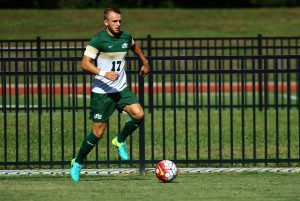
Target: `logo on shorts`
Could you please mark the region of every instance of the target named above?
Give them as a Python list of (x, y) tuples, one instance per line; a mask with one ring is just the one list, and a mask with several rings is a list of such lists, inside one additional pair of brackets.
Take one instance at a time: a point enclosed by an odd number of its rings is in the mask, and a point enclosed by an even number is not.
[(98, 114), (100, 113), (94, 115), (94, 119), (102, 119), (102, 114)]

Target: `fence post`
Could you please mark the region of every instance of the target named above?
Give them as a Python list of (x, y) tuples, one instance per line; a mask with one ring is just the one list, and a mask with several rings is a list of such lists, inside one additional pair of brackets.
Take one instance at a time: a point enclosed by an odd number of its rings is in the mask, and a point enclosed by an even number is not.
[(41, 55), (41, 40), (40, 36), (37, 36), (37, 74), (37, 78), (38, 96), (38, 144), (39, 142), (38, 147), (39, 152), (38, 156), (39, 168), (41, 168), (42, 154), (42, 144), (41, 146), (42, 136), (41, 134), (42, 130), (42, 120), (41, 122), (42, 116), (41, 117), (42, 113), (42, 74)]
[[(148, 78), (148, 99), (149, 107), (148, 109), (151, 114), (153, 113), (153, 80), (152, 73), (149, 73)], [(149, 58), (152, 57), (152, 53), (151, 50), (152, 52), (151, 42), (152, 38), (151, 40), (151, 35), (149, 35), (151, 34), (147, 35), (147, 56), (150, 63), (150, 67), (151, 65), (152, 67), (151, 63), (152, 64), (151, 60)]]
[[(263, 96), (262, 89), (263, 91), (262, 80), (262, 72), (261, 74), (262, 66), (262, 60), (260, 57), (258, 60), (258, 67), (259, 71), (258, 76), (258, 89), (259, 95), (258, 99), (259, 98), (258, 102), (259, 106), (259, 110), (262, 111), (263, 107), (262, 108), (263, 100)], [(262, 35), (260, 34), (259, 33), (257, 37), (258, 43), (258, 56), (262, 56)]]
[(40, 115), (42, 112), (42, 82), (41, 71), (42, 73), (41, 64), (41, 59), (40, 61), (41, 55), (41, 40), (40, 36), (37, 36), (36, 41), (37, 45), (36, 43), (37, 59), (37, 71), (38, 75), (37, 79), (38, 89), (38, 111)]
[(297, 59), (297, 77), (296, 75), (297, 79), (297, 107), (299, 110), (300, 106), (300, 55)]
[[(145, 132), (144, 121), (143, 121), (140, 126), (139, 129), (139, 162), (140, 168), (139, 170), (141, 175), (144, 175), (145, 173)], [(138, 76), (138, 84), (139, 88), (138, 89), (139, 101), (142, 107), (144, 108), (144, 79), (142, 76)]]
[(151, 49), (152, 51), (151, 44), (151, 39), (152, 41), (151, 36), (150, 34), (148, 35), (147, 36), (147, 54), (149, 57), (152, 56)]

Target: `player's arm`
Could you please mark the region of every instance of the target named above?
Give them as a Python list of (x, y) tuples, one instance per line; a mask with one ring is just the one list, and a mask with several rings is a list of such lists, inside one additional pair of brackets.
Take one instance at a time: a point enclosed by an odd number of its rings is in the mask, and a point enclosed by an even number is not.
[[(89, 72), (94, 74), (99, 75), (101, 70), (96, 67), (93, 63), (93, 59), (89, 57), (84, 55), (82, 59), (81, 65), (82, 69)], [(104, 76), (104, 78), (106, 74), (105, 72)]]
[(87, 46), (86, 50), (82, 59), (81, 65), (82, 69), (91, 73), (102, 76), (106, 78), (111, 80), (115, 80), (118, 78), (119, 74), (115, 72), (107, 72), (98, 68), (94, 65), (93, 61), (96, 57), (97, 53), (98, 55), (98, 50), (90, 46)]
[(147, 60), (139, 46), (135, 43), (133, 43), (131, 47), (131, 49), (137, 56), (142, 63), (143, 64), (140, 70), (140, 75), (144, 77), (145, 76), (149, 73), (150, 70), (150, 66), (148, 60)]

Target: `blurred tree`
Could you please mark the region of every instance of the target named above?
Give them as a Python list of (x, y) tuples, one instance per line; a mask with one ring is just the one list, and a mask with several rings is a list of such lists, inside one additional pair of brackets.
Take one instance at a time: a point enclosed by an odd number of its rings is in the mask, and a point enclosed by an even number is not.
[(220, 8), (225, 7), (268, 7), (291, 6), (300, 6), (300, 0), (225, 0), (227, 1), (221, 0), (163, 0), (159, 1), (147, 0), (0, 0), (0, 7), (3, 8), (86, 8), (109, 7), (132, 8), (153, 8), (166, 7), (170, 8), (174, 7), (181, 8), (212, 8), (216, 7)]
[(163, 0), (159, 1), (147, 0), (98, 0), (100, 6), (103, 7), (116, 7), (125, 8), (123, 7), (130, 8), (151, 8), (168, 7), (172, 7), (173, 5), (173, 1), (175, 0)]
[(99, 2), (98, 2), (95, 0), (58, 0), (58, 6), (61, 8), (88, 8), (99, 7)]
[(58, 8), (58, 4), (59, 0), (32, 0), (34, 5), (34, 7), (39, 8)]
[(270, 7), (287, 6), (298, 6), (300, 5), (300, 1), (298, 0), (249, 0), (250, 3), (255, 6), (260, 7)]
[(58, 8), (58, 4), (59, 0), (0, 0), (0, 4), (1, 8)]
[(3, 8), (14, 8), (12, 7), (21, 8), (30, 8), (34, 6), (32, 5), (34, 5), (32, 0), (0, 0), (0, 7)]

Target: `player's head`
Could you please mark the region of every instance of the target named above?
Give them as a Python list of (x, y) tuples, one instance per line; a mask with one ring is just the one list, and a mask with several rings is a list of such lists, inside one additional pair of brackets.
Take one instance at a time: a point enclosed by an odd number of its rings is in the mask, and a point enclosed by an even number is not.
[(119, 9), (115, 8), (106, 8), (104, 11), (104, 24), (109, 33), (113, 34), (111, 35), (115, 35), (119, 34), (121, 26), (121, 11)]

